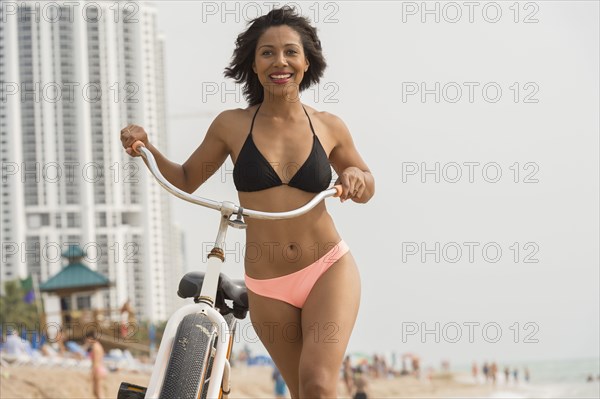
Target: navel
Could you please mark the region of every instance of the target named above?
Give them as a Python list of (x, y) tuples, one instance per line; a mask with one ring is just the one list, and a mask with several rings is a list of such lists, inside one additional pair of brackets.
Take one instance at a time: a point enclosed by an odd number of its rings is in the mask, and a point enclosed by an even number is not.
[(302, 254), (302, 252), (300, 246), (295, 242), (291, 242), (285, 246), (284, 249), (283, 254), (285, 259), (289, 262), (295, 262), (299, 260)]

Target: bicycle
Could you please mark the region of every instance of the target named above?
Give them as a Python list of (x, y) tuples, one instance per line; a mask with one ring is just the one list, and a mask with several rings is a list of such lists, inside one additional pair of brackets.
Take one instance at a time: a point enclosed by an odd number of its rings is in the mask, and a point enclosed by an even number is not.
[[(122, 382), (116, 399), (159, 398), (163, 399), (184, 398), (227, 398), (230, 392), (230, 358), (237, 321), (245, 318), (248, 311), (248, 298), (244, 280), (233, 280), (220, 272), (225, 259), (223, 249), (227, 227), (243, 229), (247, 226), (242, 217), (277, 220), (299, 216), (314, 208), (320, 201), (330, 196), (339, 197), (342, 192), (342, 185), (336, 185), (318, 194), (302, 207), (287, 212), (266, 212), (247, 209), (228, 201), (218, 202), (189, 194), (172, 185), (161, 173), (152, 154), (140, 140), (132, 145), (133, 150), (141, 155), (146, 161), (149, 169), (160, 185), (172, 194), (183, 200), (219, 211), (221, 215), (218, 233), (214, 246), (208, 255), (206, 272), (188, 272), (180, 281), (178, 295), (183, 298), (194, 298), (194, 303), (179, 308), (168, 320), (157, 354), (148, 388)], [(226, 300), (232, 301), (232, 308), (227, 304)]]

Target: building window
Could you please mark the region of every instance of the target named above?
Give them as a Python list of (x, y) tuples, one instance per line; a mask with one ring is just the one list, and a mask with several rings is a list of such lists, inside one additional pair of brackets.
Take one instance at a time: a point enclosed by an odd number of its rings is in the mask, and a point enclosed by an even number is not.
[(81, 222), (80, 215), (77, 213), (76, 213), (71, 212), (67, 213), (67, 227), (73, 227), (78, 228), (76, 227), (81, 227)]
[(97, 227), (106, 227), (107, 223), (106, 214), (105, 212), (98, 212), (96, 216), (96, 223)]
[(91, 297), (88, 295), (84, 296), (77, 296), (77, 309), (91, 309)]

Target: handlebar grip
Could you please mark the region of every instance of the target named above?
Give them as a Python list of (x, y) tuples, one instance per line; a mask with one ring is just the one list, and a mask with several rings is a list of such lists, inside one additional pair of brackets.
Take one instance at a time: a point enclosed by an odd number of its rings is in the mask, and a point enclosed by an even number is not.
[(334, 187), (336, 190), (336, 194), (332, 197), (339, 197), (342, 193), (342, 185), (338, 184), (339, 185), (335, 185)]
[(145, 147), (144, 143), (142, 141), (138, 140), (132, 144), (132, 150), (136, 153), (141, 155), (141, 154), (138, 150), (139, 147)]

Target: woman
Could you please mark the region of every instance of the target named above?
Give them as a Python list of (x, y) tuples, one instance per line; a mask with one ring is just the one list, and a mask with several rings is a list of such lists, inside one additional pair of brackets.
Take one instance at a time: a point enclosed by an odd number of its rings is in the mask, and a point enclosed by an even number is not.
[(354, 377), (354, 389), (355, 387), (354, 395), (351, 397), (354, 399), (367, 399), (368, 397), (367, 386), (368, 388), (368, 383), (360, 368), (358, 368)]
[[(135, 156), (130, 146), (140, 139), (154, 155), (162, 173), (172, 184), (189, 193), (193, 192), (211, 176), (230, 155), (235, 166), (233, 174), (241, 205), (245, 208), (277, 212), (298, 208), (331, 185), (331, 165), (339, 176), (336, 183), (342, 185), (341, 201), (350, 200), (364, 204), (374, 195), (374, 179), (355, 147), (348, 129), (340, 118), (304, 105), (298, 100), (300, 91), (319, 81), (326, 66), (316, 31), (306, 18), (299, 16), (288, 6), (253, 20), (247, 30), (238, 36), (232, 61), (224, 74), (243, 84), (249, 108), (224, 111), (215, 118), (201, 144), (183, 165), (170, 162), (150, 143), (142, 127), (130, 125), (121, 131), (122, 143), (130, 155)], [(251, 320), (259, 337), (284, 377), (292, 397), (336, 397), (339, 370), (358, 312), (360, 297), (360, 280), (355, 260), (338, 233), (323, 201), (322, 202), (311, 211), (297, 218), (275, 221), (247, 219), (245, 266)]]
[(94, 397), (98, 399), (106, 397), (104, 395), (103, 381), (109, 373), (104, 364), (104, 357), (105, 353), (102, 345), (98, 342), (96, 332), (95, 330), (88, 330), (86, 336), (87, 350), (91, 360), (92, 378), (92, 384)]
[(344, 359), (342, 369), (342, 379), (344, 383), (348, 395), (352, 395), (353, 388), (353, 370), (351, 364), (350, 356), (348, 354)]

